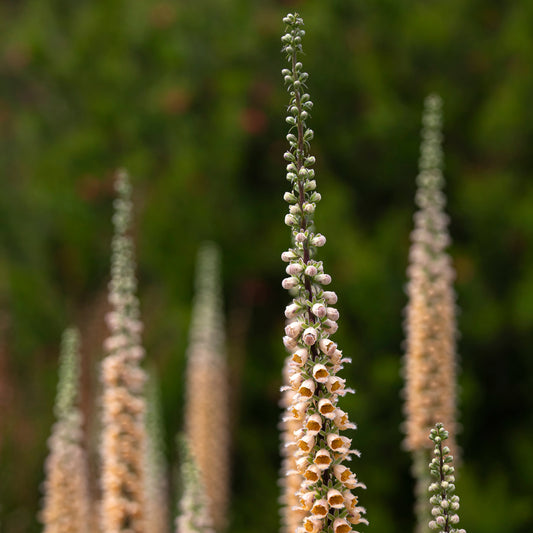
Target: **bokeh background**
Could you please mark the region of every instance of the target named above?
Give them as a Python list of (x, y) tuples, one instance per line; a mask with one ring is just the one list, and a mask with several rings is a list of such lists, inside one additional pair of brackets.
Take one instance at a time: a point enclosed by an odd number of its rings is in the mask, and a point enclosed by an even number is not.
[(339, 295), (340, 327), (335, 340), (354, 361), (343, 373), (358, 394), (342, 401), (359, 427), (353, 442), (364, 454), (354, 467), (369, 489), (361, 495), (374, 533), (413, 530), (410, 458), (401, 448), (401, 364), (405, 274), (412, 219), (422, 103), (428, 92), (438, 92), (444, 100), (445, 168), (459, 309), (460, 400), (463, 458), (458, 485), (462, 503), (462, 524), (471, 533), (531, 533), (533, 529), (533, 356), (533, 68), (533, 1), (505, 2), (494, 0), (328, 0), (290, 1), (259, 0), (1, 0), (0, 13), (0, 530), (4, 533), (35, 533), (47, 438), (52, 422), (60, 334), (67, 325), (78, 324), (83, 334), (83, 401), (93, 476), (97, 470), (98, 382), (109, 266), (114, 170), (128, 167), (135, 187), (138, 270), (148, 367), (159, 374), (171, 481), (176, 468), (175, 435), (182, 425), (184, 364), (196, 250), (204, 239), (216, 240), (222, 248), (229, 364), (231, 369), (233, 446), (231, 533), (277, 531), (279, 387), (281, 383), (283, 310), (288, 298), (279, 285), (285, 271), (279, 255), (288, 246), (289, 232), (284, 223), (285, 90), (279, 75), (285, 61), (280, 53), (281, 19), (289, 11), (298, 10), (306, 22), (304, 67), (310, 75), (318, 185), (323, 198), (316, 215), (317, 229), (329, 238), (321, 256)]

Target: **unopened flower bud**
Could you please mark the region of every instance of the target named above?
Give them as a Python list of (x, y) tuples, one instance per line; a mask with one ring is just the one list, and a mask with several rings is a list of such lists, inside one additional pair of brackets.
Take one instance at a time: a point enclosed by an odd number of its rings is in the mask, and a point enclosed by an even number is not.
[(339, 313), (337, 309), (332, 307), (328, 307), (327, 310), (327, 318), (333, 321), (337, 321), (339, 318)]
[(323, 285), (329, 285), (331, 282), (331, 276), (328, 274), (321, 274), (315, 277), (315, 281)]
[(338, 349), (336, 349), (333, 354), (330, 355), (330, 361), (334, 364), (339, 364), (342, 358), (342, 351)]
[(316, 267), (314, 265), (310, 265), (308, 266), (307, 266), (304, 272), (307, 276), (311, 277), (315, 276), (318, 272)]
[(297, 341), (293, 338), (288, 336), (284, 336), (283, 339), (283, 343), (285, 347), (288, 351), (292, 351), (296, 349), (298, 345)]
[(331, 291), (324, 291), (323, 293), (323, 297), (325, 300), (327, 304), (333, 305), (337, 303), (337, 296), (335, 292)]
[(289, 213), (293, 215), (298, 215), (300, 212), (301, 211), (299, 206), (298, 204), (294, 204), (289, 207)]
[(299, 243), (303, 243), (306, 239), (306, 237), (304, 233), (302, 232), (300, 232), (295, 235), (295, 241)]
[(298, 282), (297, 278), (293, 277), (287, 277), (289, 278), (284, 278), (282, 281), (282, 287), (287, 290), (289, 290), (297, 286)]
[(297, 220), (295, 216), (291, 214), (287, 214), (285, 217), (284, 221), (287, 226), (292, 226), (297, 224)]
[(281, 258), (283, 262), (288, 262), (298, 257), (293, 251), (289, 250), (290, 251), (285, 251), (281, 254)]
[(312, 203), (304, 203), (303, 208), (303, 212), (307, 214), (313, 214), (316, 208), (316, 205)]
[(331, 340), (326, 338), (322, 338), (319, 342), (319, 346), (321, 351), (327, 355), (329, 356), (333, 355), (335, 351), (337, 348), (337, 344), (332, 341)]
[(294, 262), (291, 262), (286, 268), (286, 273), (291, 276), (295, 276), (301, 273), (304, 269), (302, 265), (298, 263)]
[(289, 192), (285, 192), (283, 197), (285, 201), (289, 203), (293, 203), (297, 201), (297, 199), (295, 195), (293, 193)]
[(333, 321), (328, 319), (323, 324), (324, 329), (326, 330), (328, 334), (333, 334), (337, 331), (338, 327), (337, 323)]
[(318, 334), (315, 328), (311, 327), (308, 327), (304, 332), (302, 336), (302, 338), (303, 342), (309, 346), (310, 346), (315, 344), (318, 338)]
[(285, 334), (290, 337), (295, 338), (297, 338), (301, 332), (303, 328), (302, 323), (298, 321), (296, 321), (289, 323), (285, 328)]
[(297, 314), (298, 314), (300, 310), (300, 306), (294, 303), (292, 303), (287, 306), (285, 310), (285, 315), (287, 319), (295, 318)]
[(320, 303), (316, 303), (312, 306), (311, 310), (313, 314), (319, 318), (322, 318), (326, 316), (327, 310), (325, 306)]
[(316, 234), (311, 241), (311, 243), (313, 246), (320, 247), (324, 246), (326, 242), (326, 238), (324, 235), (320, 234)]

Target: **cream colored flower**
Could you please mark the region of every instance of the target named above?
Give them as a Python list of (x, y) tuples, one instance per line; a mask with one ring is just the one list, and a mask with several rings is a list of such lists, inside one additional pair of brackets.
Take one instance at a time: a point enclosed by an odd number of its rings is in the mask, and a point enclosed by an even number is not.
[(309, 516), (304, 518), (304, 524), (303, 528), (306, 533), (318, 533), (322, 531), (323, 525), (323, 520), (316, 516)]
[(320, 499), (316, 501), (315, 502), (311, 510), (311, 512), (315, 517), (320, 518), (325, 518), (328, 513), (329, 507), (328, 503), (326, 499)]
[(327, 382), (329, 377), (330, 377), (328, 370), (326, 366), (322, 364), (315, 364), (313, 368), (313, 377), (317, 383), (325, 383)]
[(322, 417), (318, 414), (313, 414), (306, 419), (305, 423), (305, 427), (307, 430), (307, 434), (316, 435), (321, 430), (322, 426)]
[(329, 398), (321, 398), (318, 403), (318, 407), (320, 414), (327, 418), (331, 420), (335, 418), (335, 412), (336, 408), (335, 407)]
[(315, 436), (308, 434), (298, 440), (297, 445), (299, 449), (303, 452), (308, 453), (312, 450), (315, 445), (316, 440)]
[(316, 385), (315, 381), (311, 379), (307, 379), (301, 384), (299, 389), (298, 391), (301, 397), (306, 398), (312, 398), (316, 389)]
[(332, 462), (332, 458), (331, 457), (330, 452), (325, 449), (321, 449), (316, 452), (314, 459), (314, 463), (320, 470), (324, 470), (328, 469)]
[(334, 533), (350, 533), (352, 529), (350, 525), (345, 519), (341, 518), (338, 518), (334, 520), (333, 525), (333, 529)]
[(312, 483), (310, 484), (315, 483), (321, 479), (322, 475), (322, 470), (317, 466), (313, 464), (308, 467), (304, 474), (304, 478), (309, 482)]
[(327, 495), (327, 499), (328, 503), (331, 508), (341, 509), (344, 508), (344, 498), (341, 492), (335, 489), (329, 489)]

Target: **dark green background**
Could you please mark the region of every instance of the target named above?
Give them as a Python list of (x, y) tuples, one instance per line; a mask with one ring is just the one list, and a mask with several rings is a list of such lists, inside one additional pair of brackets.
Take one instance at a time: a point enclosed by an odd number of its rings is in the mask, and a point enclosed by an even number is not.
[(412, 218), (422, 99), (436, 90), (444, 98), (445, 170), (459, 308), (460, 399), (463, 457), (458, 483), (462, 523), (469, 533), (530, 533), (533, 529), (533, 414), (531, 394), (533, 387), (533, 105), (533, 3), (480, 0), (355, 1), (191, 0), (174, 1), (2, 0), (0, 4), (0, 531), (8, 533), (38, 532), (36, 517), (57, 376), (57, 352), (62, 329), (75, 322), (82, 330), (84, 345), (83, 407), (88, 418), (88, 448), (96, 450), (98, 369), (109, 266), (114, 169), (123, 165), (131, 171), (135, 189), (138, 268), (148, 365), (160, 373), (169, 460), (175, 464), (174, 436), (182, 425), (183, 373), (195, 255), (200, 241), (213, 238), (222, 247), (230, 365), (233, 388), (233, 487), (231, 533), (277, 531), (277, 429), (284, 306), (289, 298), (279, 286), (285, 270), (279, 255), (289, 244), (289, 231), (283, 224), (285, 108), (288, 98), (282, 84), (281, 19), (290, 10), (299, 10), (306, 24), (304, 68), (310, 75), (318, 186), (323, 198), (316, 215), (317, 229), (329, 238), (321, 256), (339, 295), (340, 327), (335, 340), (354, 361), (342, 374), (359, 393), (342, 402), (360, 427), (353, 440), (364, 456), (353, 467), (369, 488), (361, 497), (375, 533), (412, 530), (410, 459), (401, 449), (400, 373), (405, 274)]

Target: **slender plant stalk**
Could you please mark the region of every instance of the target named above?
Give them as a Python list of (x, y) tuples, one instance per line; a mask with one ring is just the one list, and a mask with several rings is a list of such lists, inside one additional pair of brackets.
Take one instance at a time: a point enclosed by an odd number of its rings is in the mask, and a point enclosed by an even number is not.
[(118, 173), (116, 183), (118, 197), (115, 203), (115, 213), (113, 218), (115, 233), (112, 244), (111, 282), (109, 288), (109, 300), (113, 310), (106, 317), (110, 333), (104, 345), (106, 352), (102, 365), (103, 396), (102, 400), (103, 416), (103, 427), (101, 449), (102, 475), (101, 530), (106, 533), (146, 533), (146, 478), (145, 469), (146, 447), (146, 429), (145, 420), (146, 404), (144, 394), (146, 375), (140, 364), (145, 352), (141, 345), (142, 324), (139, 317), (139, 304), (137, 299), (133, 242), (128, 232), (131, 222), (131, 188), (127, 174), (123, 171)]
[(317, 249), (325, 244), (325, 236), (314, 232), (313, 215), (317, 204), (321, 198), (316, 189), (313, 166), (316, 160), (309, 152), (313, 131), (306, 125), (312, 105), (310, 97), (305, 91), (308, 76), (298, 58), (302, 53), (303, 22), (298, 14), (289, 14), (283, 19), (287, 27), (281, 42), (290, 67), (282, 71), (290, 96), (287, 120), (291, 130), (287, 136), (290, 148), (283, 156), (287, 162), (287, 178), (291, 187), (284, 197), (290, 206), (284, 222), (291, 228), (293, 246), (281, 256), (288, 264), (286, 270), (288, 276), (281, 285), (295, 295), (291, 304), (286, 307), (285, 315), (289, 322), (285, 329), (284, 343), (289, 352), (288, 383), (285, 389), (293, 391), (284, 421), (298, 421), (302, 426), (285, 442), (294, 455), (296, 468), (301, 480), (298, 496), (298, 509), (304, 515), (295, 531), (312, 533), (319, 532), (346, 533), (352, 530), (352, 525), (369, 523), (362, 516), (365, 510), (357, 505), (358, 499), (350, 490), (363, 486), (344, 463), (360, 453), (351, 448), (352, 440), (341, 433), (346, 429), (355, 429), (355, 425), (349, 422), (348, 415), (338, 407), (338, 398), (351, 391), (345, 387), (345, 380), (336, 375), (347, 360), (330, 337), (337, 329), (338, 311), (334, 306), (338, 295), (323, 288), (331, 282), (331, 277), (324, 272), (323, 263), (316, 259)]
[(187, 369), (185, 419), (185, 433), (190, 446), (190, 452), (200, 472), (201, 483), (207, 492), (208, 510), (215, 529), (220, 532), (226, 527), (229, 495), (229, 433), (228, 394), (224, 326), (220, 281), (220, 254), (217, 247), (212, 243), (205, 243), (201, 248), (198, 255), (195, 298), (187, 357)]
[(63, 333), (60, 359), (58, 387), (55, 408), (56, 422), (53, 427), (49, 443), (50, 452), (45, 464), (44, 503), (40, 518), (44, 528), (44, 533), (89, 533), (89, 524), (90, 502), (87, 471), (86, 456), (81, 444), (82, 440), (82, 414), (78, 407), (80, 365), (79, 346), (79, 335), (76, 329), (70, 328)]
[(457, 512), (460, 506), (459, 497), (455, 493), (455, 480), (453, 462), (453, 456), (450, 455), (450, 448), (447, 446), (443, 446), (443, 442), (448, 438), (448, 434), (442, 423), (437, 423), (430, 433), (429, 439), (434, 443), (434, 456), (429, 466), (430, 473), (436, 480), (428, 487), (431, 494), (430, 502), (432, 506), (431, 513), (433, 518), (429, 523), (430, 530), (437, 530), (442, 533), (466, 533), (465, 529), (458, 529), (455, 527), (459, 520), (459, 516)]
[(410, 262), (408, 270), (408, 302), (405, 325), (406, 339), (406, 352), (404, 360), (405, 386), (405, 446), (413, 454), (413, 474), (415, 478), (415, 512), (417, 516), (416, 533), (424, 533), (428, 531), (429, 506), (426, 498), (427, 470), (422, 464), (427, 464), (431, 444), (427, 436), (432, 427), (441, 420), (450, 430), (450, 447), (455, 451), (456, 415), (456, 353), (455, 295), (453, 288), (454, 271), (446, 249), (450, 241), (448, 230), (448, 218), (444, 211), (445, 203), (443, 188), (441, 137), (441, 100), (437, 95), (431, 95), (425, 99), (417, 191), (415, 200), (418, 208), (414, 218), (415, 226), (411, 236)]

